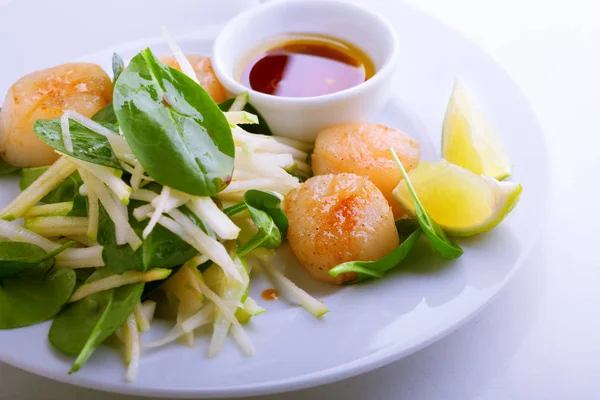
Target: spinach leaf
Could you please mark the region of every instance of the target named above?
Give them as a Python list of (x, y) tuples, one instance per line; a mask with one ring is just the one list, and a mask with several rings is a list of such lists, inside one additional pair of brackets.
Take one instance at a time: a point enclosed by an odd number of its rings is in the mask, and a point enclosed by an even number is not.
[(183, 73), (161, 63), (148, 48), (135, 56), (120, 76), (114, 88), (114, 106), (119, 124), (131, 148), (143, 167), (157, 182), (189, 194), (203, 196), (212, 196), (224, 189), (231, 179), (234, 164), (235, 148), (230, 127), (224, 115), (207, 93), (197, 84)]
[[(257, 109), (250, 103), (246, 103), (242, 110), (255, 115), (258, 117), (258, 124), (240, 124), (239, 126), (246, 131), (251, 133), (267, 135), (273, 135), (267, 122)], [(228, 111), (235, 100), (235, 98), (230, 98), (218, 104), (219, 108), (224, 112)]]
[(265, 212), (248, 205), (248, 210), (254, 223), (258, 229), (258, 231), (250, 240), (240, 247), (238, 248), (237, 253), (241, 257), (253, 250), (259, 248), (276, 249), (281, 245), (282, 241), (281, 233), (271, 217)]
[(409, 192), (413, 200), (415, 213), (420, 226), (433, 248), (441, 255), (446, 258), (455, 258), (459, 257), (463, 254), (463, 250), (457, 245), (449, 239), (445, 233), (441, 228), (429, 215), (425, 210), (417, 195), (411, 182), (402, 164), (393, 149), (390, 148), (390, 152), (394, 160), (400, 169)]
[(83, 283), (96, 271), (92, 268), (83, 268), (79, 269), (75, 269), (77, 283)]
[(21, 168), (14, 166), (13, 166), (5, 162), (4, 160), (0, 159), (0, 175), (7, 175), (15, 172), (19, 170)]
[(248, 190), (244, 195), (243, 202), (223, 210), (226, 215), (232, 216), (247, 209), (251, 218), (259, 231), (247, 242), (238, 249), (237, 253), (241, 257), (253, 250), (257, 248), (261, 248), (274, 249), (279, 247), (287, 234), (288, 226), (288, 220), (280, 207), (281, 200), (278, 196), (268, 191), (256, 190)]
[(249, 206), (266, 212), (273, 220), (279, 229), (283, 238), (287, 237), (288, 224), (288, 220), (284, 212), (280, 207), (281, 203), (281, 199), (277, 195), (272, 192), (254, 189), (252, 189), (245, 192), (242, 202), (224, 209), (223, 212), (228, 216), (233, 216), (247, 209)]
[(32, 271), (40, 269), (47, 270), (54, 265), (54, 261), (52, 257), (44, 260), (46, 253), (43, 249), (35, 245), (27, 243), (2, 241), (0, 244), (0, 279), (16, 277)]
[(268, 214), (271, 217), (281, 233), (282, 238), (286, 238), (289, 223), (285, 214), (280, 207), (281, 203), (281, 200), (278, 196), (271, 192), (251, 189), (246, 192), (243, 199), (247, 206), (262, 210)]
[[(152, 268), (172, 268), (185, 262), (198, 254), (196, 249), (162, 226), (156, 225), (152, 232), (143, 242), (142, 246), (134, 252), (129, 245), (116, 245), (115, 226), (103, 207), (100, 204), (99, 221), (98, 241), (103, 247), (103, 259), (110, 270), (116, 273), (122, 273), (128, 270), (146, 271)], [(132, 227), (140, 237), (149, 220), (139, 222), (132, 215), (133, 209), (146, 203), (137, 201), (131, 201), (129, 207), (129, 220)]]
[[(78, 172), (76, 172), (70, 176), (57, 187), (41, 199), (40, 202), (45, 204), (72, 201), (75, 195), (78, 193), (79, 189), (83, 182)], [(25, 168), (21, 170), (20, 190), (23, 191), (42, 175), (49, 167), (39, 167), (37, 168)]]
[(116, 115), (114, 111), (113, 103), (111, 102), (103, 108), (96, 113), (91, 119), (100, 123), (104, 122), (105, 123), (109, 123), (115, 125), (117, 124), (117, 120)]
[(122, 58), (116, 53), (113, 53), (112, 59), (113, 81), (114, 82), (116, 82), (123, 71), (125, 66), (124, 67), (124, 62)]
[[(61, 126), (60, 119), (55, 119), (51, 120), (37, 120), (34, 125), (34, 131), (38, 138), (50, 146), (59, 151), (85, 161), (118, 169), (122, 169), (121, 165), (112, 149), (111, 145), (106, 137), (87, 128), (75, 121), (69, 120), (70, 131), (73, 147), (73, 152), (67, 151), (64, 145)], [(101, 124), (114, 132), (118, 132), (118, 130), (114, 125), (106, 123)]]
[(420, 237), (421, 229), (417, 228), (412, 234), (397, 247), (381, 259), (376, 261), (353, 261), (340, 264), (331, 269), (328, 274), (336, 278), (340, 273), (352, 272), (357, 274), (357, 280), (349, 283), (355, 283), (373, 278), (381, 278), (387, 272), (398, 266), (408, 255), (412, 250)]
[[(144, 284), (138, 283), (97, 293), (68, 305), (66, 309), (54, 319), (49, 334), (49, 340), (55, 348), (68, 355), (77, 356), (77, 357), (69, 373), (77, 372), (99, 346), (122, 325), (133, 311), (136, 305), (140, 300)], [(86, 283), (107, 277), (112, 274), (106, 269), (100, 269), (89, 278)]]
[(88, 217), (88, 198), (77, 193), (73, 198), (73, 206), (71, 210), (66, 216), (84, 217)]
[(0, 282), (0, 329), (11, 329), (33, 325), (43, 322), (58, 314), (71, 295), (75, 285), (75, 271), (68, 269), (60, 269), (46, 276), (41, 276), (34, 279), (29, 276), (19, 278), (5, 279)]
[(9, 278), (13, 278), (37, 272), (44, 273), (54, 266), (55, 260), (55, 256), (75, 244), (75, 242), (69, 242), (58, 249), (48, 254), (41, 248), (30, 243), (18, 242), (0, 241), (0, 279)]

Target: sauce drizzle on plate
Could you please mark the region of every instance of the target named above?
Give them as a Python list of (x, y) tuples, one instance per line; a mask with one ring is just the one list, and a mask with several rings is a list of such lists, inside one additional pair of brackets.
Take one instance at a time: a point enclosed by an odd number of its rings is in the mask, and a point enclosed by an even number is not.
[(275, 289), (267, 289), (262, 292), (261, 297), (265, 300), (269, 301), (276, 300), (279, 298), (279, 292)]

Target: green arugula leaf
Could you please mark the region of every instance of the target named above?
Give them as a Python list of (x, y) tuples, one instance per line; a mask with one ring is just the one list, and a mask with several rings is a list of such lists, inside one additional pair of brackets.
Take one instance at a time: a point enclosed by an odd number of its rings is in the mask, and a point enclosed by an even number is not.
[(59, 313), (70, 297), (75, 286), (76, 277), (74, 271), (69, 269), (60, 269), (47, 275), (35, 277), (27, 276), (0, 281), (0, 329), (11, 329), (34, 325), (46, 321)]
[(420, 226), (433, 248), (441, 255), (446, 258), (455, 258), (459, 257), (463, 254), (463, 250), (457, 245), (449, 239), (445, 233), (441, 228), (429, 215), (425, 210), (417, 195), (411, 182), (401, 162), (398, 158), (394, 150), (390, 148), (390, 152), (394, 160), (400, 169), (414, 204), (415, 213)]
[[(79, 188), (83, 183), (83, 182), (78, 172), (76, 172), (70, 176), (57, 187), (41, 199), (40, 202), (46, 204), (73, 201), (75, 195), (78, 194)], [(25, 190), (28, 187), (44, 173), (50, 167), (39, 167), (35, 168), (25, 168), (21, 170), (21, 177), (19, 185), (21, 191)]]
[(144, 49), (133, 58), (116, 83), (114, 91), (114, 106), (119, 124), (129, 144), (145, 171), (159, 183), (189, 194), (201, 196), (213, 196), (225, 188), (231, 179), (234, 165), (235, 149), (230, 126), (223, 113), (206, 92), (198, 84), (181, 72), (167, 66), (160, 62), (149, 49)]
[[(37, 137), (45, 143), (62, 153), (68, 154), (81, 160), (118, 169), (123, 169), (108, 140), (106, 137), (87, 128), (75, 121), (69, 120), (70, 131), (73, 147), (73, 152), (67, 151), (64, 144), (60, 119), (54, 119), (52, 120), (37, 120), (34, 125), (34, 131)], [(114, 125), (106, 123), (100, 123), (105, 127), (115, 132), (119, 131)]]

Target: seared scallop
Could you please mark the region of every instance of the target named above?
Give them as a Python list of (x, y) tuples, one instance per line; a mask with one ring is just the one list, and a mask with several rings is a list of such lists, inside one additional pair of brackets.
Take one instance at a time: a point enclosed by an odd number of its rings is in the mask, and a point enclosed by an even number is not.
[(292, 190), (285, 198), (284, 210), (289, 220), (288, 238), (292, 251), (309, 274), (321, 281), (337, 284), (342, 284), (356, 279), (356, 273), (344, 273), (335, 278), (329, 275), (328, 271), (338, 264), (349, 261), (368, 261), (380, 259), (399, 245), (399, 238), (390, 206), (381, 192), (367, 177), (347, 173), (316, 176), (310, 178), (297, 189)]
[(369, 177), (374, 184), (379, 188), (392, 207), (395, 218), (400, 218), (405, 215), (402, 209), (394, 201), (391, 194), (393, 190), (401, 180), (401, 173), (390, 155), (389, 149), (393, 148), (407, 171), (411, 170), (418, 165), (420, 157), (419, 142), (408, 135), (396, 129), (379, 124), (367, 123), (346, 123), (329, 127), (323, 130), (318, 134), (312, 159), (312, 167), (315, 175), (319, 175), (346, 172)]
[(0, 152), (7, 163), (21, 167), (38, 167), (52, 164), (59, 156), (36, 136), (33, 130), (34, 123), (39, 119), (52, 119), (60, 117), (67, 110), (73, 110), (90, 117), (112, 101), (113, 86), (110, 78), (98, 65), (86, 63), (69, 63), (29, 74), (21, 78), (9, 89), (0, 113)]
[[(222, 102), (228, 98), (227, 93), (225, 89), (218, 80), (212, 66), (211, 59), (208, 57), (200, 55), (186, 55), (196, 74), (197, 79), (202, 87), (212, 98), (217, 103)], [(180, 66), (174, 57), (161, 57), (160, 60), (167, 65), (180, 71)]]

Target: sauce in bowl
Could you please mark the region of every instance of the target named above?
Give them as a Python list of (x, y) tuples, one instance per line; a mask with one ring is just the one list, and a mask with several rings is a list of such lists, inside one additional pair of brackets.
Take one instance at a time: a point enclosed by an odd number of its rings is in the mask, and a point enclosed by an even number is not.
[(372, 77), (375, 72), (374, 64), (364, 51), (352, 44), (333, 37), (313, 34), (290, 34), (279, 37), (260, 47), (254, 54), (259, 53), (242, 66), (240, 82), (244, 85), (262, 93), (283, 97), (313, 97), (338, 92), (356, 86)]

